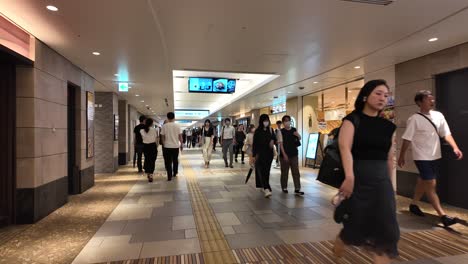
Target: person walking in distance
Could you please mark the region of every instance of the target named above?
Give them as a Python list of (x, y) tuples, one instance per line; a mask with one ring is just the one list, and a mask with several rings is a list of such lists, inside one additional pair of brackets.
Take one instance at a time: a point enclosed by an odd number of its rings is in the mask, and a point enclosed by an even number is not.
[(266, 198), (270, 197), (272, 190), (269, 183), (271, 164), (273, 160), (274, 153), (274, 142), (276, 141), (276, 137), (274, 132), (270, 125), (270, 121), (268, 115), (262, 114), (259, 118), (259, 125), (254, 134), (253, 140), (252, 151), (252, 155), (250, 159), (250, 163), (255, 164), (256, 173), (259, 174), (256, 178), (257, 178), (261, 181), (261, 185), (264, 191), (265, 197)]
[(241, 163), (244, 164), (245, 164), (244, 159), (244, 153), (243, 148), (246, 137), (244, 126), (243, 124), (239, 124), (235, 136), (236, 141), (235, 152), (235, 160), (236, 164), (238, 161), (238, 157), (239, 151), (241, 154)]
[(142, 158), (142, 157), (144, 150), (144, 145), (142, 137), (140, 131), (146, 127), (145, 124), (146, 117), (144, 116), (140, 116), (139, 118), (140, 124), (136, 125), (134, 129), (134, 150), (137, 157), (137, 161), (138, 173), (143, 173)]
[(280, 131), (278, 134), (279, 152), (280, 159), (281, 165), (281, 185), (283, 193), (288, 193), (287, 187), (288, 185), (288, 181), (289, 167), (291, 169), (295, 190), (295, 195), (304, 195), (304, 192), (301, 191), (300, 176), (298, 160), (298, 150), (297, 148), (301, 139), (300, 135), (294, 127), (291, 127), (291, 118), (288, 114), (282, 117), (282, 123), (284, 127)]
[[(279, 169), (281, 165), (280, 160), (280, 148), (278, 140), (277, 142), (276, 140), (275, 145), (276, 149), (278, 154), (277, 154), (275, 162), (275, 169)], [(283, 121), (279, 120), (276, 122), (277, 128), (275, 129), (275, 133), (277, 140), (278, 138), (282, 128), (282, 122)]]
[(165, 167), (167, 171), (167, 180), (171, 181), (173, 177), (176, 177), (178, 173), (178, 164), (179, 148), (181, 152), (183, 149), (183, 141), (181, 128), (175, 122), (175, 115), (172, 111), (167, 114), (167, 123), (163, 125), (161, 132), (162, 142), (165, 149), (166, 154), (165, 163)]
[(406, 129), (402, 137), (403, 141), (400, 154), (398, 161), (398, 165), (402, 168), (405, 164), (405, 155), (409, 146), (411, 145), (413, 159), (419, 172), (419, 177), (416, 185), (412, 202), (409, 207), (410, 212), (418, 216), (424, 216), (424, 214), (417, 204), (425, 193), (428, 199), (440, 218), (445, 227), (456, 224), (459, 218), (447, 216), (445, 212), (441, 206), (439, 198), (436, 192), (436, 181), (440, 173), (441, 145), (440, 140), (443, 139), (451, 146), (456, 157), (460, 161), (463, 157), (463, 153), (458, 147), (452, 135), (449, 127), (442, 113), (433, 110), (435, 103), (435, 98), (430, 91), (423, 90), (416, 93), (414, 100), (419, 107), (419, 112), (414, 114), (408, 119)]
[(218, 128), (217, 130), (216, 126), (211, 126), (213, 127), (213, 131), (214, 135), (212, 147), (213, 147), (213, 151), (216, 151), (216, 145), (218, 141)]
[(230, 118), (226, 118), (224, 122), (224, 125), (221, 132), (221, 137), (220, 142), (222, 146), (223, 158), (225, 163), (225, 167), (228, 167), (227, 154), (228, 150), (229, 152), (229, 167), (233, 169), (233, 147), (236, 142), (235, 141), (235, 128), (231, 125), (231, 121)]
[(205, 164), (205, 168), (208, 168), (211, 158), (212, 151), (212, 147), (214, 135), (214, 130), (209, 119), (205, 119), (204, 125), (201, 129), (201, 132), (199, 142), (202, 144), (203, 156)]
[(188, 128), (190, 129), (187, 129), (186, 136), (187, 148), (191, 148), (192, 142), (192, 129)]
[(335, 241), (334, 254), (340, 258), (344, 253), (344, 245), (364, 246), (372, 252), (374, 264), (388, 264), (394, 258), (398, 256), (398, 249), (397, 245), (400, 237), (400, 232), (396, 216), (396, 206), (395, 195), (390, 177), (394, 168), (393, 159), (393, 137), (396, 127), (392, 122), (380, 117), (380, 113), (387, 104), (390, 91), (384, 80), (371, 80), (366, 83), (360, 91), (355, 102), (355, 110), (344, 118), (338, 138), (339, 148), (345, 175), (345, 179), (340, 188), (340, 196), (348, 199), (346, 208), (349, 208), (349, 217), (343, 221), (343, 228)]
[(154, 126), (154, 122), (152, 118), (145, 119), (145, 128), (140, 130), (144, 145), (144, 153), (145, 157), (144, 166), (145, 172), (147, 175), (148, 181), (151, 182), (153, 181), (153, 176), (155, 168), (155, 164), (157, 157), (157, 143), (159, 138), (158, 131)]

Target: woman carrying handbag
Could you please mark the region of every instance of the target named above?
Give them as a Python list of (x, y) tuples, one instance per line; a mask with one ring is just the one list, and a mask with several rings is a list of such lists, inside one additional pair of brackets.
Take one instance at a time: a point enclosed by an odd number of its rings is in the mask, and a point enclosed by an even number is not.
[[(384, 80), (373, 80), (366, 83), (359, 93), (355, 103), (355, 109), (353, 113), (345, 117), (338, 138), (339, 149), (344, 170), (345, 178), (340, 188), (340, 196), (346, 201), (349, 215), (343, 222), (343, 227), (335, 242), (334, 253), (339, 257), (343, 256), (345, 244), (367, 247), (373, 254), (373, 264), (388, 264), (394, 258), (398, 256), (397, 244), (400, 236), (399, 228), (396, 217), (396, 208), (395, 195), (390, 178), (390, 171), (394, 170), (393, 159), (392, 140), (396, 127), (393, 123), (380, 117), (380, 113), (387, 104), (388, 97), (390, 92), (388, 86)], [(354, 115), (359, 115), (359, 125), (355, 124)]]

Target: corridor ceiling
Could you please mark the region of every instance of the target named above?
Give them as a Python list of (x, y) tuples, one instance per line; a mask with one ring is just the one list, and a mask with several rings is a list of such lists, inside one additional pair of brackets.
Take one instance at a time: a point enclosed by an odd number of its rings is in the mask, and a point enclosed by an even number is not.
[[(396, 1), (387, 6), (366, 4), (337, 0), (101, 0), (0, 0), (0, 13), (35, 36), (93, 76), (101, 85), (97, 86), (97, 91), (117, 91), (117, 81), (129, 81), (131, 88), (129, 93), (119, 93), (120, 98), (125, 99), (144, 113), (162, 115), (174, 108), (174, 93), (173, 70), (254, 73), (264, 73), (280, 75), (276, 79), (220, 110), (217, 114), (225, 116), (241, 112), (246, 108), (252, 109), (270, 105), (274, 96), (291, 97), (309, 93), (343, 81), (355, 79), (368, 72), (374, 72), (387, 66), (468, 41), (468, 2), (464, 0), (426, 0)], [(54, 5), (59, 9), (56, 13), (46, 9), (46, 5)], [(437, 42), (427, 42), (432, 37), (439, 38)]]

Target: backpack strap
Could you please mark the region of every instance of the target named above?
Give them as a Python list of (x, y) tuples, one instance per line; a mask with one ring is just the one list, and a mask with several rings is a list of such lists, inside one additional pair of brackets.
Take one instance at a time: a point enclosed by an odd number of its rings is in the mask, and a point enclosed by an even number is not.
[(437, 127), (434, 123), (433, 121), (423, 114), (418, 112), (417, 114), (421, 115), (423, 117), (427, 120), (429, 121), (436, 131), (436, 132), (439, 136), (440, 138), (439, 132)]

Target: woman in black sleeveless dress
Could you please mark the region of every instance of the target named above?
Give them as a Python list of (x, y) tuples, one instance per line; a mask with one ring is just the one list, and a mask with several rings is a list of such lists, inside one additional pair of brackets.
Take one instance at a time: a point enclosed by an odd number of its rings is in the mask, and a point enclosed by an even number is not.
[(378, 116), (387, 103), (389, 88), (384, 80), (373, 80), (366, 83), (359, 93), (355, 103), (355, 111), (344, 118), (338, 140), (345, 173), (345, 180), (342, 185), (340, 191), (344, 197), (349, 198), (349, 209), (350, 215), (349, 219), (343, 222), (343, 228), (335, 243), (335, 255), (342, 256), (345, 244), (364, 246), (370, 249), (374, 255), (374, 263), (390, 263), (390, 259), (399, 255), (397, 245), (400, 233), (396, 217), (396, 209), (395, 196), (390, 177), (390, 173), (393, 169), (393, 159), (392, 140), (396, 127), (393, 123)]

